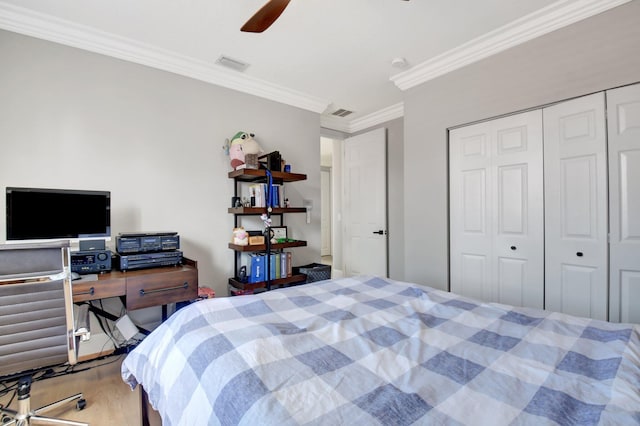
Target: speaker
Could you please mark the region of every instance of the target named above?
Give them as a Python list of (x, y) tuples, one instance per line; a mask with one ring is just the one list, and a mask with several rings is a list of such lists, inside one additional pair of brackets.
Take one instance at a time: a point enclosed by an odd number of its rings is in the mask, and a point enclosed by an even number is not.
[(101, 250), (105, 250), (105, 241), (103, 240), (81, 240), (79, 243), (79, 251)]

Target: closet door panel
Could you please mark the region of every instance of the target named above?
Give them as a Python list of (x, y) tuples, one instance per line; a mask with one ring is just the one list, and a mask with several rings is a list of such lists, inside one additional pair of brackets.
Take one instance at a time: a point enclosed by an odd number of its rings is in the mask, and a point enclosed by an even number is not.
[(496, 193), (493, 211), (493, 226), (495, 230), (494, 247), (494, 255), (497, 260), (494, 266), (495, 283), (493, 300), (502, 303), (539, 308), (543, 308), (544, 294), (544, 263), (543, 240), (544, 230), (543, 215), (542, 114), (540, 109), (499, 119), (493, 121), (495, 140), (494, 148), (495, 182)]
[(491, 205), (492, 190), (488, 183), (494, 178), (491, 168), (489, 126), (482, 124), (454, 130), (450, 133), (450, 213), (451, 231), (450, 236), (451, 290), (464, 296), (489, 301), (492, 292), (491, 279), (492, 233), (489, 209)]
[(620, 310), (619, 321), (631, 323), (640, 323), (640, 310), (637, 305), (640, 300), (640, 271), (628, 271), (622, 270), (620, 273), (620, 299), (623, 303), (620, 303)]
[(555, 302), (559, 307), (559, 309), (552, 309), (565, 313), (582, 317), (601, 318), (606, 315), (606, 304), (601, 302), (607, 298), (606, 286), (601, 285), (598, 268), (588, 267), (569, 264), (563, 264), (562, 267), (560, 280), (562, 284), (560, 288), (560, 296), (559, 300)]
[(584, 156), (568, 156), (559, 160), (560, 174), (559, 189), (561, 202), (559, 211), (561, 220), (561, 239), (589, 239), (594, 240), (598, 238), (598, 201), (603, 202), (598, 197), (597, 173), (598, 161), (597, 155), (586, 155)]
[(545, 223), (545, 308), (554, 311), (607, 320), (607, 205), (605, 104), (603, 92), (558, 104), (544, 109)]
[(524, 306), (527, 302), (524, 290), (527, 285), (527, 263), (526, 259), (517, 259), (500, 257), (498, 260), (498, 284), (497, 288), (498, 294), (496, 299), (502, 303), (518, 306)]
[(491, 294), (491, 283), (488, 275), (490, 268), (488, 264), (490, 260), (488, 256), (469, 253), (462, 253), (459, 255), (460, 269), (460, 278), (457, 283), (455, 292), (464, 296), (481, 300), (487, 300), (487, 295)]
[(607, 91), (609, 165), (609, 178), (610, 190), (609, 209), (611, 217), (610, 230), (610, 321), (640, 323), (640, 84)]
[(450, 134), (450, 192), (451, 290), (462, 295), (488, 301), (543, 308), (543, 279), (542, 146), (541, 111), (533, 111), (452, 130)]
[(527, 186), (527, 164), (510, 165), (498, 169), (498, 228), (500, 235), (526, 235), (526, 228), (527, 214), (526, 210)]
[(640, 240), (640, 220), (638, 215), (640, 215), (640, 197), (634, 196), (640, 194), (640, 149), (619, 153), (619, 166), (620, 170), (618, 178), (620, 185), (620, 240), (625, 241), (632, 242)]

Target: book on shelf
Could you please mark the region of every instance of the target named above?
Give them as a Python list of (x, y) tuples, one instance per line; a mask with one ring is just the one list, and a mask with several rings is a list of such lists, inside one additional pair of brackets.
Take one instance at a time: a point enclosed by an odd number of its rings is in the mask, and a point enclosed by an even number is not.
[(268, 185), (263, 183), (251, 184), (249, 188), (250, 197), (253, 207), (267, 207), (267, 200), (270, 199), (272, 207), (280, 207), (283, 199), (283, 186), (279, 184), (272, 184), (272, 192), (269, 192)]
[(273, 184), (272, 189), (273, 190), (271, 196), (272, 206), (275, 207), (281, 207), (281, 202), (282, 198), (281, 195), (283, 186), (279, 184)]
[(256, 253), (251, 253), (250, 256), (250, 268), (249, 283), (254, 283), (264, 281), (266, 280), (266, 269), (265, 265), (266, 259), (264, 254)]
[(273, 280), (277, 278), (276, 275), (276, 253), (271, 252), (269, 256), (270, 264), (269, 268), (270, 267), (269, 271), (270, 275), (270, 279)]
[(250, 272), (249, 279), (249, 283), (253, 283), (265, 281), (267, 280), (266, 271), (267, 267), (266, 263), (269, 258), (269, 271), (271, 280), (290, 277), (292, 276), (292, 252), (272, 252), (268, 257), (266, 253), (260, 253), (253, 253), (249, 255), (249, 268)]
[(280, 258), (280, 274), (281, 278), (286, 278), (287, 276), (287, 254), (286, 252), (282, 252)]
[(281, 255), (280, 253), (276, 253), (275, 256), (275, 263), (274, 267), (275, 271), (275, 279), (282, 278), (281, 273)]

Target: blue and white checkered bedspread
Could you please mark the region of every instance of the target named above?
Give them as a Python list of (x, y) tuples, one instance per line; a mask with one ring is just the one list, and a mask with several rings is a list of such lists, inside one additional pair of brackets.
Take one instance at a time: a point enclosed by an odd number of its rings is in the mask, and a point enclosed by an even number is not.
[(212, 299), (195, 303), (177, 312), (144, 340), (122, 363), (122, 377), (132, 388), (141, 383), (165, 425), (342, 425), (406, 425), (410, 424), (533, 425), (549, 424), (574, 425), (640, 425), (640, 326), (609, 323), (543, 311), (481, 303), (427, 287), (371, 277), (359, 277), (326, 281), (250, 296)]

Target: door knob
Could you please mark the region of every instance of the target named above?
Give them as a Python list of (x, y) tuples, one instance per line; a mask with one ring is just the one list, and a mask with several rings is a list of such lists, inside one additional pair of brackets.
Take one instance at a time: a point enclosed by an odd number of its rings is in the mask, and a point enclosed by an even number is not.
[(381, 230), (377, 230), (379, 231), (373, 231), (373, 235), (374, 234), (384, 235), (385, 233), (385, 231)]

